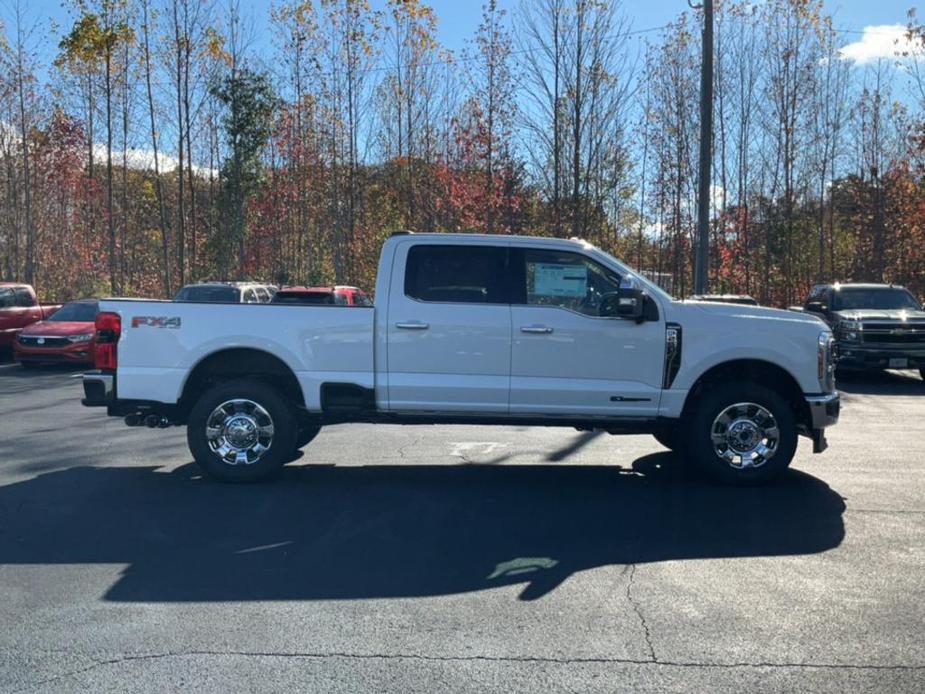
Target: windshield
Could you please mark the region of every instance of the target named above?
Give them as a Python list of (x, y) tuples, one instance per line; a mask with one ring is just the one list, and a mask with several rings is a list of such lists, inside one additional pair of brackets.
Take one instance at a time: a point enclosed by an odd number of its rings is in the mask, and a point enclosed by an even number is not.
[(240, 294), (238, 289), (234, 287), (221, 285), (194, 285), (182, 288), (174, 297), (174, 301), (227, 303), (226, 302), (236, 303), (240, 301)]
[(906, 309), (917, 310), (921, 308), (917, 301), (907, 290), (896, 288), (862, 288), (846, 289), (842, 288), (834, 293), (834, 310), (852, 310), (861, 309), (884, 310), (897, 310)]
[(65, 305), (48, 318), (49, 321), (68, 322), (94, 322), (99, 309), (97, 302), (76, 302)]
[(635, 280), (640, 286), (645, 288), (649, 291), (659, 296), (666, 301), (674, 301), (674, 297), (663, 288), (647, 277), (642, 273), (635, 271), (627, 266), (612, 255), (600, 249), (595, 246), (591, 245), (594, 250), (607, 258), (619, 268), (623, 269), (623, 279)]

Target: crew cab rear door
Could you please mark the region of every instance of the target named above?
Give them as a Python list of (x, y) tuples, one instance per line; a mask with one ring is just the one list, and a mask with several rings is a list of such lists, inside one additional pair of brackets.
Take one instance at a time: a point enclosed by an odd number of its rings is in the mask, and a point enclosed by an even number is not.
[(508, 301), (507, 245), (473, 240), (464, 244), (429, 240), (404, 243), (397, 248), (392, 269), (386, 329), (388, 409), (398, 412), (479, 413), (508, 413), (511, 347), (511, 310)]
[(600, 316), (601, 299), (618, 291), (621, 279), (616, 271), (581, 253), (556, 249), (511, 246), (512, 290), (512, 363), (510, 413), (543, 416), (644, 417), (655, 416), (658, 410), (664, 361), (665, 328), (664, 317), (640, 322)]

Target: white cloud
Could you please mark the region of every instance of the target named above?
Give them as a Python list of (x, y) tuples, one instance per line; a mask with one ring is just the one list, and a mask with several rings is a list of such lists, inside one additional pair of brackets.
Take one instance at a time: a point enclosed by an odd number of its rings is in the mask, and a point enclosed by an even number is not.
[[(148, 170), (154, 170), (154, 160), (153, 151), (141, 148), (129, 148), (126, 153), (126, 161), (129, 169)], [(176, 158), (159, 151), (158, 156), (158, 161), (161, 172), (175, 171), (178, 165)], [(93, 147), (94, 159), (101, 162), (106, 162), (106, 144), (96, 143)], [(113, 162), (116, 166), (121, 165), (123, 155), (121, 147), (114, 147), (112, 152)], [(206, 167), (201, 167), (193, 164), (193, 172), (207, 178), (210, 170)], [(214, 176), (218, 175), (218, 171), (213, 171)], [(184, 161), (184, 169), (186, 165)]]
[(862, 36), (859, 40), (846, 45), (839, 50), (841, 58), (860, 64), (871, 62), (882, 58), (889, 59), (897, 59), (899, 54), (906, 52), (918, 56), (922, 55), (920, 47), (906, 37), (907, 26), (901, 24), (871, 25), (864, 28)]

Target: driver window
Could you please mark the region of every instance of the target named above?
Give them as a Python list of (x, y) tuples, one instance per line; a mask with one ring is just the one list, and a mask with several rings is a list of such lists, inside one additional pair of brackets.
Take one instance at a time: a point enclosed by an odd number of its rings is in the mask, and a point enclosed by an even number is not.
[(605, 296), (618, 292), (621, 278), (589, 258), (576, 253), (542, 250), (525, 250), (526, 300), (527, 305), (554, 306), (591, 316), (599, 316), (601, 303)]

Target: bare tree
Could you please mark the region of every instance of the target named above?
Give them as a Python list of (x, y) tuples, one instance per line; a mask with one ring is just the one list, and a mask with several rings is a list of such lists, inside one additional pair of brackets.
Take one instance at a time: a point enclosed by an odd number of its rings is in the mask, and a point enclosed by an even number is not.
[(171, 291), (170, 257), (167, 219), (161, 175), (159, 153), (156, 107), (152, 85), (152, 65), (150, 39), (151, 24), (153, 20), (148, 0), (141, 0), (143, 49), (143, 60), (153, 161), (155, 194), (158, 208), (158, 219), (160, 234), (163, 278), (164, 294), (170, 297)]

